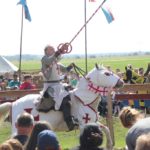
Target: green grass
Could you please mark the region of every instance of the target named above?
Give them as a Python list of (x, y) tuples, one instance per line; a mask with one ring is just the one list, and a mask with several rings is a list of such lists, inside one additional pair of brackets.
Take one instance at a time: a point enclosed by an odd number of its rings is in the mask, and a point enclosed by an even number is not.
[[(114, 71), (116, 68), (120, 68), (123, 72), (125, 69), (124, 69), (127, 64), (132, 64), (134, 69), (135, 68), (144, 67), (146, 70), (147, 66), (147, 65), (150, 61), (150, 56), (145, 56), (141, 55), (143, 56), (116, 56), (104, 57), (92, 58), (88, 58), (87, 63), (88, 72), (89, 71), (94, 67), (95, 63), (104, 64), (102, 65), (107, 66), (109, 65)], [(32, 61), (22, 61), (22, 70), (29, 70), (33, 71), (36, 70), (40, 70), (41, 66), (41, 61), (35, 61), (30, 60)], [(78, 66), (85, 70), (85, 59), (83, 58), (78, 59), (72, 58), (64, 58), (66, 59), (62, 59), (61, 61), (64, 65), (68, 65), (73, 62)], [(15, 61), (13, 63), (17, 66), (19, 66), (19, 62)]]
[(10, 138), (11, 132), (11, 124), (7, 122), (0, 122), (0, 143), (1, 143)]

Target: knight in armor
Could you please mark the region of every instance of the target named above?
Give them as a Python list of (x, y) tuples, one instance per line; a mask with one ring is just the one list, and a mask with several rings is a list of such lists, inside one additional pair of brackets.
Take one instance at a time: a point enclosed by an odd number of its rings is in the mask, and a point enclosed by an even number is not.
[(77, 127), (77, 123), (74, 118), (71, 114), (71, 99), (69, 93), (65, 88), (61, 82), (61, 73), (70, 72), (73, 67), (72, 64), (67, 67), (66, 67), (58, 62), (61, 58), (61, 52), (64, 49), (66, 50), (68, 48), (67, 45), (64, 44), (61, 49), (61, 51), (59, 50), (58, 49), (55, 53), (55, 48), (49, 45), (45, 47), (44, 51), (45, 55), (43, 56), (41, 60), (42, 66), (42, 71), (44, 79), (44, 85), (42, 93), (43, 93), (43, 98), (45, 93), (49, 96), (53, 98), (54, 102), (55, 102), (54, 107), (55, 110), (59, 110), (63, 112), (64, 119), (69, 129), (69, 131), (73, 130), (76, 125)]

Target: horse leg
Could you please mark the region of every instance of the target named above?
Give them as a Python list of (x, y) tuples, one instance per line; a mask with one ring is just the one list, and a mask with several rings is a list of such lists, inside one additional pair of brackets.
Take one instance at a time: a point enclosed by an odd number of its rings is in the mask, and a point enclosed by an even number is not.
[(9, 102), (7, 102), (0, 105), (0, 120), (2, 117), (6, 117), (4, 116), (9, 113), (10, 109), (12, 104)]
[(60, 109), (63, 113), (63, 116), (66, 123), (69, 129), (70, 132), (72, 130), (76, 127), (74, 126), (78, 126), (78, 123), (77, 122), (71, 114), (71, 103), (70, 102), (71, 100), (69, 95), (68, 94), (65, 98), (64, 96)]

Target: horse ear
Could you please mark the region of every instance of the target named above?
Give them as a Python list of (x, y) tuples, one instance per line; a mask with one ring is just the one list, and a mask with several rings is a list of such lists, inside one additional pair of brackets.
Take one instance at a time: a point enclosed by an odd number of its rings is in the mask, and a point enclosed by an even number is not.
[(99, 69), (99, 67), (97, 63), (95, 65), (96, 69)]

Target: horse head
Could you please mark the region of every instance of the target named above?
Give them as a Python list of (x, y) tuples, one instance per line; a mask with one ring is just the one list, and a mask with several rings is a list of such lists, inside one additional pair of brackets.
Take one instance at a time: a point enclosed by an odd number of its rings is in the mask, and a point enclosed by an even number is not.
[(124, 83), (122, 79), (120, 79), (120, 77), (107, 69), (102, 65), (99, 66), (96, 64), (94, 69), (89, 72), (86, 77), (89, 81), (91, 81), (94, 85), (102, 87), (113, 88), (111, 87), (115, 88), (119, 88), (122, 87)]

